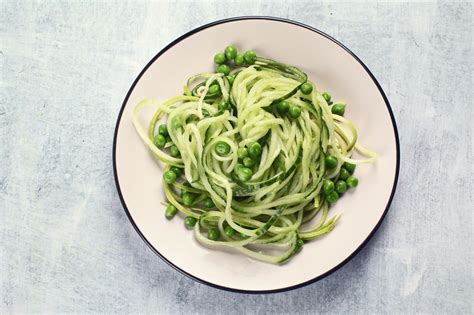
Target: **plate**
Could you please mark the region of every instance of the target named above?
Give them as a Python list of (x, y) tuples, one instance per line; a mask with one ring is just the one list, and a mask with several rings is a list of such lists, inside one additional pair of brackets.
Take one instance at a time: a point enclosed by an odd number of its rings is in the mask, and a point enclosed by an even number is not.
[[(123, 207), (136, 231), (155, 253), (174, 268), (194, 279), (209, 285), (227, 290), (250, 293), (265, 293), (283, 291), (300, 287), (327, 276), (350, 260), (367, 242), (377, 229), (388, 210), (396, 188), (399, 168), (399, 142), (395, 120), (388, 101), (381, 87), (366, 66), (350, 50), (334, 39), (320, 31), (301, 23), (272, 17), (238, 17), (215, 22), (195, 29), (175, 40), (156, 55), (143, 69), (127, 93), (116, 124), (113, 149), (113, 162), (116, 185)], [(361, 143), (380, 154), (375, 164), (359, 166), (355, 172), (360, 181), (357, 189), (338, 201), (331, 212), (343, 214), (341, 221), (335, 229), (325, 237), (307, 243), (299, 254), (283, 265), (273, 265), (253, 260), (236, 252), (207, 249), (196, 242), (192, 232), (186, 230), (182, 219), (166, 220), (164, 216), (164, 207), (159, 203), (165, 199), (162, 190), (162, 170), (136, 133), (132, 124), (132, 112), (135, 105), (145, 97), (162, 101), (181, 93), (186, 79), (194, 74), (213, 70), (213, 56), (230, 42), (242, 51), (253, 49), (260, 55), (298, 67), (307, 73), (318, 89), (329, 91), (335, 100), (346, 100), (348, 104), (345, 116), (352, 120), (358, 129)], [(152, 113), (142, 113), (142, 124), (147, 125)]]

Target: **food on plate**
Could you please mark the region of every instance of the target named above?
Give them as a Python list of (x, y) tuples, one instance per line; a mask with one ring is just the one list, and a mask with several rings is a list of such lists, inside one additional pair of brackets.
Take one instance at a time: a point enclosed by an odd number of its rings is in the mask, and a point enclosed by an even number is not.
[[(166, 200), (165, 218), (170, 219), (181, 213), (185, 227), (193, 231), (197, 240), (208, 247), (230, 247), (254, 259), (276, 264), (285, 262), (301, 250), (305, 242), (315, 239), (332, 231), (339, 220), (339, 215), (328, 216), (331, 208), (346, 192), (358, 186), (358, 179), (354, 175), (356, 164), (373, 162), (377, 154), (359, 145), (355, 126), (345, 116), (346, 102), (333, 102), (330, 93), (321, 91), (299, 68), (258, 56), (252, 49), (242, 54), (231, 44), (213, 57), (216, 72), (196, 74), (188, 79), (183, 94), (162, 103), (152, 100), (144, 100), (135, 107), (133, 121), (139, 135), (163, 167), (163, 181)], [(147, 133), (140, 124), (139, 115), (144, 106), (156, 106), (156, 111), (150, 122)], [(364, 156), (364, 159), (353, 159), (354, 150)]]

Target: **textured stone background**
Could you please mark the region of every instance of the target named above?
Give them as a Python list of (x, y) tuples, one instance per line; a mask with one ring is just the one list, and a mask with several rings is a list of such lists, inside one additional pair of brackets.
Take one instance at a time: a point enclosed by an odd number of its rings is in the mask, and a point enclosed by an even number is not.
[[(168, 2), (42, 1), (28, 2), (0, 0), (0, 211), (0, 313), (40, 312), (151, 313), (329, 313), (473, 313), (472, 210), (473, 200), (472, 81), (473, 3), (321, 3), (300, 1), (196, 2)], [(252, 14), (278, 16), (301, 21), (328, 33), (350, 47), (371, 69), (387, 93), (398, 122), (402, 157), (399, 187), (390, 212), (375, 237), (352, 261), (328, 278), (299, 290), (273, 295), (243, 295), (217, 290), (195, 282), (175, 271), (153, 254), (132, 228), (122, 208), (115, 189), (111, 160), (113, 134), (116, 118), (127, 90), (143, 66), (165, 45), (182, 34), (205, 23), (227, 17)]]

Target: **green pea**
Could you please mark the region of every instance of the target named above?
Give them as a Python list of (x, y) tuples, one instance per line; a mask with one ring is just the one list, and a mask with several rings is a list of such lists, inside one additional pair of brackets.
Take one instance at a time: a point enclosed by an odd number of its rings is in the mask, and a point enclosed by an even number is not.
[(230, 105), (228, 101), (224, 100), (221, 100), (218, 104), (218, 110), (223, 111), (230, 109)]
[(345, 168), (341, 168), (339, 175), (339, 178), (343, 180), (346, 180), (350, 175), (350, 174)]
[(298, 239), (295, 249), (296, 254), (297, 253), (300, 252), (304, 244), (304, 241), (302, 239)]
[(236, 172), (237, 171), (244, 167), (244, 165), (240, 163), (237, 163), (235, 167)]
[(325, 179), (323, 183), (323, 190), (326, 195), (327, 195), (332, 192), (335, 188), (334, 182), (328, 179)]
[(225, 56), (228, 61), (232, 60), (236, 57), (237, 53), (235, 46), (231, 45), (230, 45), (225, 48)]
[(346, 180), (347, 186), (351, 187), (352, 188), (353, 188), (357, 187), (358, 183), (358, 179), (357, 178), (353, 176), (349, 176)]
[(172, 171), (176, 174), (177, 178), (178, 177), (182, 175), (182, 169), (175, 166), (173, 166), (169, 169)]
[(247, 64), (251, 64), (255, 63), (257, 57), (255, 52), (251, 50), (248, 51), (244, 53), (244, 59)]
[(244, 56), (241, 54), (237, 54), (235, 57), (234, 62), (236, 66), (240, 66), (244, 64), (245, 60), (244, 61)]
[(288, 114), (290, 118), (296, 119), (300, 117), (301, 113), (301, 109), (299, 107), (295, 106), (291, 106), (289, 109)]
[(339, 195), (335, 190), (333, 191), (326, 196), (327, 201), (331, 204), (335, 203), (339, 198)]
[(304, 83), (300, 86), (300, 88), (301, 92), (306, 95), (308, 95), (313, 91), (313, 87), (310, 83), (306, 82)]
[(332, 113), (337, 115), (342, 116), (344, 115), (346, 105), (338, 103), (336, 104), (335, 104), (331, 107), (331, 111)]
[(178, 129), (182, 127), (182, 124), (180, 119), (178, 118), (180, 117), (173, 117), (172, 121), (171, 122), (172, 128), (174, 129)]
[(220, 92), (220, 86), (217, 84), (212, 84), (209, 86), (208, 93), (212, 95), (215, 94), (216, 94)]
[(215, 150), (219, 156), (224, 156), (228, 154), (229, 154), (231, 148), (230, 145), (225, 142), (221, 141), (215, 145)]
[(178, 148), (177, 149), (176, 145), (172, 145), (170, 148), (170, 154), (171, 156), (176, 158), (180, 156), (180, 152)]
[(231, 227), (230, 226), (226, 226), (224, 230), (224, 233), (229, 237), (233, 236), (235, 234), (235, 230)]
[(331, 169), (335, 168), (337, 166), (338, 162), (336, 157), (332, 155), (327, 155), (325, 158), (325, 164), (326, 168)]
[(170, 220), (176, 215), (177, 211), (176, 207), (172, 206), (174, 205), (170, 205), (166, 208), (165, 213), (165, 217), (169, 220)]
[(323, 92), (322, 94), (323, 98), (327, 101), (325, 102), (330, 102), (331, 100), (331, 95), (327, 92)]
[(243, 162), (244, 166), (249, 168), (254, 166), (255, 164), (255, 160), (253, 160), (253, 159), (249, 157), (245, 157), (243, 160)]
[(219, 236), (220, 236), (220, 232), (219, 229), (215, 228), (212, 228), (208, 230), (208, 239), (215, 241), (218, 240)]
[(175, 175), (177, 174), (170, 170), (168, 170), (163, 174), (163, 178), (165, 182), (165, 183), (169, 184), (173, 184), (176, 180), (177, 176)]
[(347, 185), (345, 181), (343, 180), (338, 180), (335, 185), (335, 188), (337, 192), (341, 194), (345, 192), (347, 189)]
[(244, 182), (249, 181), (253, 174), (252, 170), (246, 167), (242, 167), (238, 169), (236, 173), (240, 181)]
[(154, 137), (154, 142), (155, 146), (161, 149), (164, 148), (164, 147), (166, 143), (166, 139), (163, 135), (159, 134)]
[(226, 57), (224, 53), (217, 53), (214, 57), (214, 62), (217, 64), (221, 64), (225, 63), (226, 59)]
[(288, 102), (284, 100), (283, 100), (275, 104), (277, 112), (282, 115), (287, 113), (290, 107)]
[(195, 201), (196, 195), (187, 191), (185, 191), (182, 193), (182, 197), (183, 203), (184, 205), (189, 206), (193, 205), (194, 201)]
[(227, 77), (226, 75), (227, 80), (228, 80), (230, 85), (231, 85), (233, 84), (235, 79), (235, 75), (228, 75)]
[(248, 150), (246, 148), (242, 147), (240, 148), (239, 148), (237, 152), (238, 156), (238, 158), (242, 160), (248, 156)]
[(217, 73), (223, 73), (224, 75), (228, 75), (230, 72), (230, 67), (228, 65), (224, 64), (217, 66)]
[(211, 198), (207, 198), (205, 199), (204, 199), (203, 203), (204, 207), (209, 208), (213, 208), (215, 205), (212, 199)]
[(197, 219), (193, 217), (189, 216), (187, 216), (184, 220), (185, 227), (188, 229), (193, 229), (193, 228), (196, 224), (197, 223)]
[(166, 137), (169, 135), (166, 124), (161, 124), (158, 129), (158, 133)]
[(351, 163), (345, 162), (344, 163), (342, 167), (348, 171), (351, 176), (354, 172), (356, 167), (356, 165)]
[(251, 157), (256, 159), (257, 158), (261, 155), (262, 151), (262, 147), (261, 146), (258, 142), (253, 142), (248, 148), (248, 152), (250, 156)]

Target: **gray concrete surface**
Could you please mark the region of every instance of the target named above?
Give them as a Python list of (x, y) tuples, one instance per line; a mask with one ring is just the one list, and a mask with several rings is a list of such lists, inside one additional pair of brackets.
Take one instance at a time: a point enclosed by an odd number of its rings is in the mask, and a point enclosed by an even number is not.
[[(208, 313), (212, 314), (311, 313), (473, 313), (472, 212), (473, 199), (472, 82), (473, 4), (460, 2), (402, 3), (325, 3), (298, 1), (196, 2), (15, 1), (4, 0), (0, 2), (0, 211), (0, 313)], [(367, 65), (378, 79), (391, 102), (399, 127), (402, 157), (399, 187), (390, 211), (376, 236), (352, 261), (328, 278), (299, 290), (273, 295), (243, 295), (222, 291), (199, 284), (175, 271), (153, 254), (135, 232), (122, 209), (114, 184), (111, 156), (114, 125), (125, 94), (142, 67), (165, 45), (185, 32), (205, 23), (227, 17), (252, 14), (278, 16), (301, 21), (328, 33), (350, 47)]]

